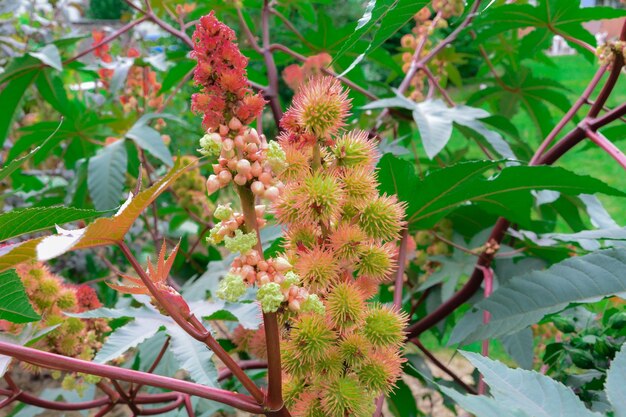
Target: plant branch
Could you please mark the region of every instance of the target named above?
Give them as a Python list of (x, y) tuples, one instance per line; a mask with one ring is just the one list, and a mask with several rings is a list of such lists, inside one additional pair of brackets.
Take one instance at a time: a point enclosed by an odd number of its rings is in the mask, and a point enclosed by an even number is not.
[[(81, 360), (4, 342), (0, 342), (0, 354), (6, 355), (28, 363), (52, 369), (75, 372), (79, 372), (111, 379), (144, 384), (156, 387), (193, 395), (232, 406), (241, 410), (253, 413), (263, 413), (262, 408), (249, 396), (168, 377), (122, 368)], [(106, 397), (102, 403), (104, 404), (110, 400)], [(76, 404), (67, 404), (71, 406)]]
[(265, 93), (265, 95), (269, 102), (277, 128), (279, 128), (282, 115), (282, 109), (280, 105), (278, 94), (278, 72), (270, 46), (271, 41), (270, 38), (269, 22), (270, 16), (270, 6), (268, 0), (264, 0), (264, 3), (262, 11), (262, 33), (263, 57), (265, 62), (267, 73), (269, 86)]
[[(238, 362), (238, 366), (243, 370), (263, 369), (267, 369), (267, 362), (259, 360), (246, 360)], [(218, 381), (222, 381), (229, 378), (233, 375), (231, 370), (228, 368), (224, 368), (219, 371), (218, 376)]]
[(436, 366), (452, 378), (455, 382), (469, 393), (475, 395), (477, 394), (477, 391), (472, 387), (463, 382), (461, 378), (444, 364), (440, 361), (427, 349), (424, 346), (419, 339), (415, 338), (409, 340), (415, 344), (422, 353)]
[(616, 161), (622, 166), (622, 168), (626, 169), (626, 157), (623, 152), (619, 149), (610, 141), (606, 137), (601, 134), (594, 131), (586, 127), (585, 132), (586, 136), (602, 149)]
[(400, 311), (402, 307), (402, 298), (404, 278), (404, 274), (406, 263), (406, 256), (408, 241), (408, 228), (406, 228), (402, 231), (399, 249), (398, 264), (396, 272), (395, 282), (394, 289), (394, 296), (393, 303), (396, 309)]

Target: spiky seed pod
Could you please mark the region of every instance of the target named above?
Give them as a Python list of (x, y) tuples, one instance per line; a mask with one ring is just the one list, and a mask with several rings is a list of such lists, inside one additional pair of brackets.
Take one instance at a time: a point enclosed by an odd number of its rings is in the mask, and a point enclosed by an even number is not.
[(291, 340), (281, 342), (281, 365), (283, 370), (293, 377), (304, 378), (308, 377), (313, 370), (314, 362), (307, 361), (300, 353), (300, 348)]
[(358, 226), (347, 223), (342, 223), (337, 228), (330, 236), (330, 244), (332, 251), (337, 258), (343, 261), (352, 262), (358, 259), (360, 252), (361, 243), (367, 239), (366, 235)]
[(327, 417), (343, 417), (347, 416), (356, 417), (369, 417), (373, 414), (374, 408), (374, 397), (369, 393), (365, 389), (354, 375), (347, 375), (335, 379), (331, 379), (323, 391), (321, 403)]
[(263, 325), (260, 328), (254, 331), (252, 336), (249, 342), (249, 352), (255, 356), (260, 359), (267, 359), (267, 350), (266, 335)]
[(283, 380), (283, 397), (285, 404), (290, 409), (294, 404), (299, 396), (302, 394), (306, 387), (306, 379), (302, 378), (292, 377), (294, 376), (287, 375)]
[(340, 179), (343, 185), (346, 195), (345, 205), (351, 208), (363, 205), (377, 196), (376, 184), (377, 184), (375, 175), (370, 168), (362, 167), (363, 168), (347, 169), (342, 172)]
[(302, 394), (293, 405), (293, 410), (290, 410), (293, 417), (327, 417), (327, 415), (323, 409), (321, 403), (319, 392), (313, 389), (309, 389)]
[(337, 261), (333, 253), (320, 247), (316, 246), (313, 250), (305, 253), (301, 253), (295, 264), (295, 270), (301, 278), (304, 285), (313, 292), (318, 292), (327, 290), (329, 286), (338, 280), (340, 269)]
[(349, 116), (350, 102), (347, 92), (342, 87), (340, 81), (332, 77), (320, 77), (311, 80), (301, 88), (295, 96), (292, 103), (292, 107), (295, 118), (299, 126), (305, 131), (313, 134), (319, 138), (325, 138), (336, 133), (345, 123), (345, 119)]
[(399, 347), (403, 342), (405, 338), (404, 329), (408, 319), (406, 314), (398, 312), (388, 307), (380, 305), (376, 305), (369, 309), (366, 315), (362, 331), (366, 338), (374, 345), (378, 347)]
[(340, 330), (344, 330), (353, 327), (361, 322), (365, 308), (365, 300), (363, 295), (355, 286), (345, 282), (341, 282), (331, 289), (326, 300), (327, 314), (332, 325)]
[(351, 367), (358, 366), (368, 355), (371, 349), (371, 344), (365, 336), (357, 332), (353, 332), (345, 335), (339, 345), (339, 350), (344, 361)]
[(318, 226), (308, 223), (302, 224), (295, 224), (286, 232), (285, 241), (285, 247), (292, 250), (305, 249), (311, 249), (315, 246), (320, 243), (321, 232)]
[(273, 210), (279, 222), (285, 225), (290, 225), (298, 223), (301, 219), (299, 209), (297, 205), (301, 187), (299, 183), (291, 182), (285, 186), (280, 197), (274, 202)]
[(70, 289), (63, 289), (60, 293), (57, 300), (57, 306), (62, 310), (69, 310), (74, 308), (77, 304), (77, 299), (74, 291)]
[(368, 236), (377, 239), (388, 241), (396, 240), (404, 223), (403, 218), (405, 213), (404, 206), (397, 202), (396, 196), (387, 196), (383, 195), (363, 205), (360, 211), (358, 223)]
[(57, 342), (57, 347), (58, 351), (64, 355), (68, 356), (72, 356), (78, 353), (81, 346), (82, 341), (77, 338), (76, 335), (69, 335), (69, 334), (60, 337)]
[(237, 347), (237, 351), (247, 351), (249, 347), (249, 344), (255, 332), (254, 330), (246, 329), (242, 325), (238, 325), (232, 332), (231, 336), (231, 340)]
[(341, 353), (337, 347), (332, 347), (329, 351), (326, 356), (321, 359), (315, 363), (316, 376), (323, 379), (340, 377), (343, 372), (344, 368), (344, 362)]
[(309, 363), (317, 361), (327, 356), (332, 345), (336, 337), (335, 333), (329, 328), (323, 316), (316, 314), (309, 313), (300, 316), (293, 326), (291, 334), (292, 341), (295, 346), (299, 348), (299, 353), (304, 361)]
[(376, 149), (376, 145), (368, 136), (368, 132), (359, 130), (354, 130), (344, 134), (337, 139), (331, 148), (331, 152), (333, 156), (333, 165), (344, 168), (350, 168), (363, 167), (372, 169), (375, 165), (379, 155)]
[(85, 324), (81, 319), (73, 317), (68, 317), (64, 322), (63, 326), (66, 328), (68, 333), (71, 334), (75, 334), (79, 333), (85, 328)]
[(361, 247), (359, 260), (357, 268), (357, 273), (362, 276), (366, 276), (376, 281), (384, 281), (393, 271), (395, 269), (396, 263), (394, 259), (395, 246), (391, 243), (381, 244), (369, 243), (371, 244), (362, 245)]
[(306, 221), (314, 223), (322, 222), (327, 223), (336, 219), (339, 215), (344, 197), (344, 193), (339, 182), (335, 176), (326, 174), (322, 171), (318, 171), (304, 178), (301, 185), (298, 189), (296, 204), (298, 211), (300, 221)]
[(39, 284), (39, 292), (41, 296), (46, 298), (55, 297), (60, 293), (61, 287), (60, 283), (55, 277), (48, 277), (42, 278)]
[(379, 289), (379, 282), (370, 278), (366, 276), (359, 276), (354, 282), (357, 288), (361, 290), (364, 295), (366, 299), (369, 299), (378, 293)]
[(282, 148), (285, 154), (285, 168), (280, 172), (279, 177), (282, 180), (286, 182), (295, 181), (310, 173), (310, 166), (309, 162), (310, 156), (307, 150), (311, 148), (299, 148), (292, 144), (282, 143)]
[(362, 361), (356, 368), (356, 374), (363, 385), (372, 391), (377, 392), (381, 391), (386, 394), (391, 392), (402, 372), (402, 365), (403, 361), (394, 349), (385, 349), (385, 350), (373, 352)]

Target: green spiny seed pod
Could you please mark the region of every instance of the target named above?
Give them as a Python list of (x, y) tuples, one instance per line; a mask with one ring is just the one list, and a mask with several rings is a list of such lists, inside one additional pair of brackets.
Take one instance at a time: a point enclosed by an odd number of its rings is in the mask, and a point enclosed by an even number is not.
[(363, 205), (359, 215), (358, 223), (362, 230), (370, 237), (376, 239), (381, 239), (387, 241), (391, 241), (397, 239), (403, 224), (404, 210), (403, 205), (398, 203), (395, 196), (381, 196)]
[(344, 199), (344, 193), (339, 182), (335, 176), (327, 174), (322, 171), (318, 171), (306, 177), (299, 188), (296, 202), (296, 206), (300, 213), (299, 214), (300, 219), (315, 223), (320, 222), (327, 223), (337, 218), (340, 213), (342, 203)]
[(342, 223), (337, 228), (330, 236), (330, 243), (334, 256), (346, 262), (351, 262), (356, 261), (360, 254), (361, 250), (361, 243), (367, 239), (366, 234), (356, 225), (348, 223)]
[(327, 356), (336, 338), (335, 334), (328, 326), (323, 316), (309, 313), (300, 316), (292, 328), (291, 336), (293, 344), (300, 349), (300, 354), (303, 360), (310, 362), (314, 362)]
[(330, 377), (339, 377), (343, 373), (344, 367), (344, 362), (341, 353), (336, 347), (329, 350), (328, 354), (315, 363), (316, 376), (320, 377), (324, 379)]
[(364, 360), (371, 350), (371, 344), (365, 336), (357, 332), (353, 332), (344, 336), (339, 345), (339, 350), (342, 356), (342, 359), (351, 367), (357, 366)]
[(306, 386), (306, 379), (288, 376), (283, 379), (283, 398), (286, 406), (289, 408), (293, 407), (296, 400), (303, 392)]
[(292, 416), (303, 417), (328, 417), (322, 407), (318, 389), (315, 387), (307, 390), (295, 401), (292, 412)]
[(402, 361), (394, 350), (385, 350), (380, 352), (373, 352), (362, 361), (356, 369), (356, 373), (361, 383), (370, 390), (376, 392), (382, 392), (386, 394), (390, 392), (394, 386), (396, 381), (401, 374)]
[(359, 206), (365, 203), (377, 195), (376, 184), (377, 184), (375, 175), (370, 168), (362, 167), (364, 168), (347, 169), (342, 172), (340, 179), (346, 194), (346, 204), (352, 207)]
[(294, 225), (286, 232), (286, 241), (285, 247), (296, 251), (298, 248), (311, 249), (320, 242), (321, 234), (317, 227), (308, 223), (303, 224)]
[(76, 295), (74, 291), (70, 289), (62, 289), (57, 300), (57, 306), (62, 310), (69, 310), (75, 307), (77, 303)]
[(405, 338), (404, 330), (407, 319), (406, 315), (397, 312), (387, 307), (378, 305), (371, 308), (367, 313), (362, 331), (366, 338), (375, 346), (400, 346)]
[(289, 340), (281, 343), (281, 365), (284, 371), (293, 377), (302, 378), (308, 377), (313, 370), (314, 364), (315, 363), (306, 361), (299, 352), (299, 348), (293, 341)]
[(75, 334), (80, 333), (83, 329), (84, 331), (85, 326), (84, 322), (80, 319), (75, 317), (68, 317), (64, 323), (64, 326), (69, 334)]
[(327, 417), (343, 417), (347, 416), (362, 417), (369, 417), (373, 414), (374, 402), (374, 398), (360, 383), (354, 375), (348, 375), (332, 379), (326, 385), (322, 395), (322, 407), (325, 412)]
[(327, 313), (331, 323), (335, 327), (339, 329), (347, 329), (361, 323), (365, 307), (365, 300), (363, 295), (357, 287), (348, 283), (343, 282), (336, 285), (329, 293), (326, 301)]
[(358, 275), (365, 276), (377, 281), (383, 281), (392, 273), (395, 268), (395, 262), (393, 258), (394, 257), (395, 247), (391, 242), (386, 244), (372, 244), (362, 245), (360, 249), (360, 256), (357, 268)]
[(368, 136), (368, 132), (359, 130), (354, 130), (346, 133), (339, 137), (331, 148), (331, 152), (334, 158), (334, 165), (344, 168), (353, 168), (362, 167), (371, 169), (375, 165), (378, 155), (375, 144)]
[(47, 277), (42, 279), (41, 280), (39, 286), (39, 292), (43, 297), (47, 298), (54, 297), (58, 295), (61, 289), (61, 285), (60, 285), (59, 281), (51, 277)]

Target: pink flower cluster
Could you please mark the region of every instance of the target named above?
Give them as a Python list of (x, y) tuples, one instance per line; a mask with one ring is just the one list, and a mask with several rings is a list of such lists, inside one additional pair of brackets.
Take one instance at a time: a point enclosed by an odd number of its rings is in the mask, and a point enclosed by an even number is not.
[(193, 35), (194, 47), (192, 54), (198, 61), (194, 74), (194, 81), (202, 87), (202, 91), (192, 96), (192, 110), (204, 114), (203, 125), (206, 129), (216, 130), (235, 117), (244, 125), (248, 124), (259, 116), (266, 102), (260, 93), (254, 94), (249, 86), (246, 70), (247, 58), (242, 55), (235, 41), (236, 37), (234, 31), (216, 19), (213, 12), (209, 14), (201, 18)]

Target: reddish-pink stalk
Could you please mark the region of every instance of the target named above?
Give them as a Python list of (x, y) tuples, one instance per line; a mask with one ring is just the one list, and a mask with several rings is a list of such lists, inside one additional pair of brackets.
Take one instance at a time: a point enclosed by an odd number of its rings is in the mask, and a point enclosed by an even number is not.
[(122, 381), (138, 383), (196, 396), (219, 402), (248, 412), (262, 414), (264, 413), (262, 407), (255, 403), (253, 398), (245, 395), (172, 378), (158, 375), (81, 360), (4, 342), (0, 342), (0, 354), (6, 355), (22, 361), (47, 368), (75, 372), (79, 372)]
[(404, 274), (406, 263), (407, 250), (408, 240), (408, 230), (406, 227), (402, 232), (401, 236), (399, 249), (398, 262), (395, 279), (393, 304), (398, 311), (400, 311), (402, 307), (402, 301), (404, 282)]
[[(245, 360), (237, 362), (239, 367), (243, 370), (263, 369), (267, 369), (267, 362), (260, 360)], [(218, 376), (218, 381), (222, 381), (229, 378), (233, 375), (231, 370), (227, 368), (224, 368), (219, 371)]]
[(269, 0), (264, 0), (264, 5), (262, 11), (262, 34), (263, 56), (265, 62), (268, 79), (268, 88), (265, 92), (265, 95), (269, 102), (273, 115), (276, 126), (280, 126), (280, 121), (282, 117), (282, 107), (281, 109), (278, 93), (278, 73), (274, 58), (270, 48), (270, 32), (269, 27), (270, 9)]
[[(493, 270), (489, 267), (480, 266), (479, 269), (482, 271), (484, 279), (484, 298), (488, 298), (491, 294), (493, 290)], [(479, 374), (478, 391), (479, 395), (482, 395), (486, 393), (486, 385), (483, 378), (481, 374)], [(489, 355), (489, 348), (490, 340), (486, 339), (482, 341), (482, 347), (481, 352), (483, 356), (488, 357)], [(491, 315), (490, 312), (485, 310), (483, 313), (483, 324), (486, 325), (490, 322)]]
[(601, 148), (616, 161), (622, 166), (622, 168), (626, 169), (626, 157), (623, 152), (619, 149), (609, 140), (603, 135), (586, 127), (585, 132), (588, 138)]
[(221, 346), (204, 326), (199, 319), (192, 314), (188, 317), (183, 317), (181, 312), (167, 300), (157, 288), (138, 262), (128, 247), (124, 242), (118, 242), (118, 245), (129, 262), (151, 294), (159, 304), (172, 318), (179, 326), (194, 338), (205, 343), (227, 367), (231, 369), (236, 377), (257, 401), (259, 404), (263, 404), (264, 395), (252, 380), (239, 368), (234, 360)]
[[(282, 376), (279, 328), (276, 313), (263, 313), (264, 328), (266, 336), (268, 375), (268, 391), (265, 403), (266, 408), (271, 412), (267, 415), (282, 416), (291, 416), (284, 406), (282, 395)], [(255, 231), (257, 235), (257, 242), (256, 249), (263, 260), (263, 251), (259, 228), (256, 217), (255, 204), (255, 198), (249, 187), (245, 186), (237, 186), (237, 190), (239, 195), (246, 228), (248, 232)]]

